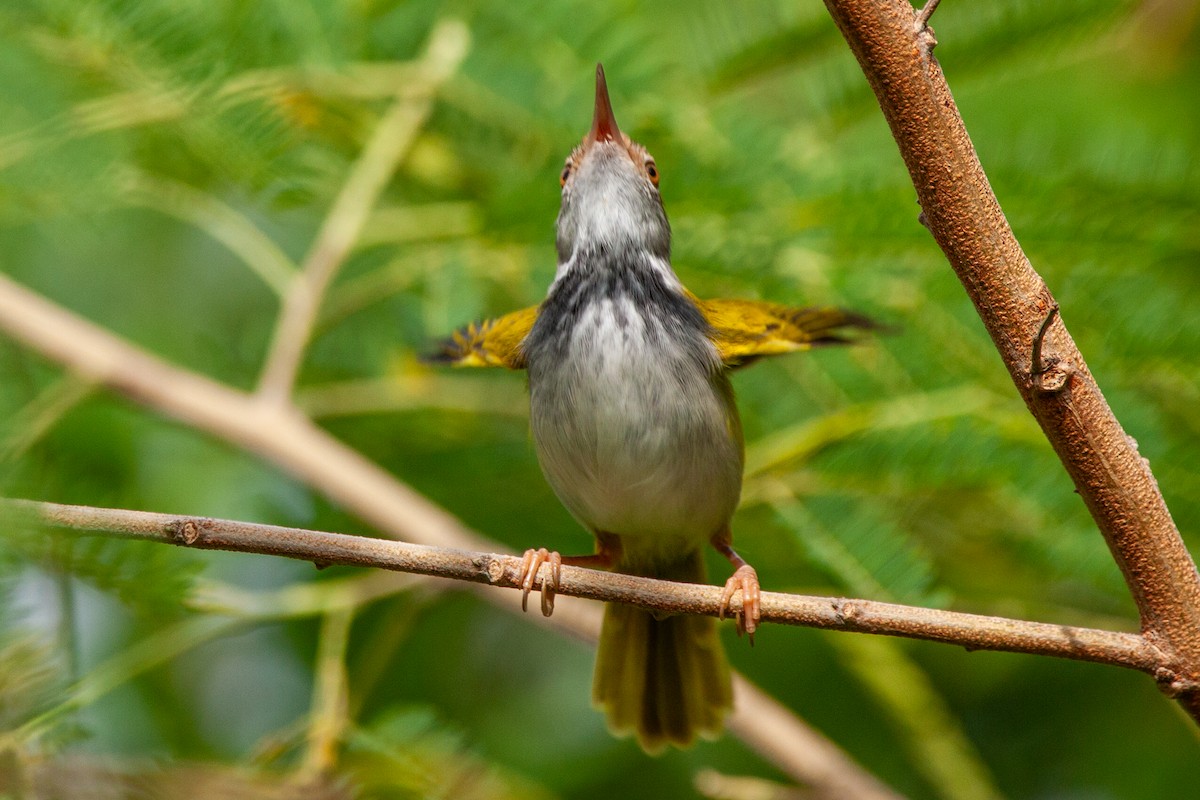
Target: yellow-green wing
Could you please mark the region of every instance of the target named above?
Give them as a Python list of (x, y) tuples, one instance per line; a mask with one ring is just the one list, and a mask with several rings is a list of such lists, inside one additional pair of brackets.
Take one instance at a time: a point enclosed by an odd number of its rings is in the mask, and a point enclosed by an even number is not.
[(855, 341), (855, 332), (880, 329), (880, 325), (867, 317), (836, 307), (799, 308), (759, 301), (731, 299), (697, 300), (697, 304), (713, 330), (714, 343), (723, 362), (729, 369), (744, 366), (762, 357), (790, 353), (824, 345), (847, 344)]
[(537, 316), (538, 306), (533, 306), (493, 319), (471, 324), (457, 330), (443, 342), (435, 353), (428, 357), (428, 361), (462, 367), (504, 367), (515, 370), (524, 369), (526, 365), (521, 345), (531, 329)]
[[(835, 307), (799, 308), (754, 300), (692, 298), (711, 327), (715, 345), (725, 366), (732, 369), (747, 365), (761, 357), (785, 354), (831, 344), (847, 344), (856, 340), (855, 334), (882, 327), (866, 316)], [(521, 345), (537, 319), (538, 307), (533, 306), (493, 319), (468, 325), (455, 331), (427, 360), (459, 367), (503, 367), (515, 370), (527, 368)]]

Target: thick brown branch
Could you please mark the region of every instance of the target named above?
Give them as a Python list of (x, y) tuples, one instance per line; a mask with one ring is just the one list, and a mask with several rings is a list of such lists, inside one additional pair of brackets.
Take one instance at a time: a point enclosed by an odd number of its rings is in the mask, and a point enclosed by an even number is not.
[[(512, 556), (432, 547), (387, 540), (233, 521), (15, 500), (0, 500), (0, 509), (53, 526), (191, 547), (273, 555), (310, 561), (322, 565), (339, 564), (379, 568), (517, 589), (520, 559)], [(1153, 673), (1165, 666), (1162, 654), (1139, 635), (986, 616), (880, 602), (765, 592), (762, 596), (762, 621), (782, 624), (933, 640), (975, 649), (1029, 653), (1116, 665)], [(686, 584), (564, 566), (558, 592), (565, 595), (630, 604), (660, 612), (719, 615), (722, 609), (720, 587)]]
[[(1017, 242), (984, 173), (932, 49), (934, 39), (907, 0), (826, 0), (826, 5), (850, 45), (875, 92), (913, 180), (923, 212), (922, 217), (970, 295), (1017, 388), (1065, 466), (1107, 542), (1140, 609), (1144, 636), (1163, 650), (1176, 666), (1175, 677), (1163, 684), (1200, 722), (1200, 576), (1176, 529), (1148, 465), (1115, 418), (1060, 318), (1039, 334), (1056, 303)], [(1044, 365), (1031, 365), (1035, 342)]]

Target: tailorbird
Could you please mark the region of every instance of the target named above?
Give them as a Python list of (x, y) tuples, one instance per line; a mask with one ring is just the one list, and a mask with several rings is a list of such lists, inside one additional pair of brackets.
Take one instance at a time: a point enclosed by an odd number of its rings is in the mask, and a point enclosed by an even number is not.
[[(620, 131), (613, 113), (602, 67), (597, 65), (593, 126), (567, 159), (561, 174), (562, 200), (557, 222), (557, 273), (542, 304), (457, 330), (433, 359), (461, 366), (500, 366), (528, 371), (532, 438), (545, 477), (567, 510), (595, 536), (596, 553), (568, 558), (542, 548), (527, 551), (522, 563), (523, 606), (542, 564), (550, 565), (542, 589), (542, 613), (551, 614), (558, 566), (564, 563), (611, 569), (621, 573), (697, 583), (705, 581), (703, 550), (709, 543), (736, 568), (724, 587), (723, 607), (736, 615), (739, 631), (753, 635), (761, 616), (757, 572), (733, 550), (730, 522), (739, 501), (744, 462), (742, 429), (728, 372), (762, 357), (852, 341), (854, 332), (877, 328), (869, 318), (836, 308), (796, 308), (750, 300), (701, 300), (684, 288), (671, 265), (671, 232), (659, 192), (660, 169), (645, 148)], [(666, 616), (624, 604), (607, 605), (596, 660), (592, 695), (616, 734), (634, 733), (648, 753), (718, 735), (732, 704), (730, 672), (712, 617)]]

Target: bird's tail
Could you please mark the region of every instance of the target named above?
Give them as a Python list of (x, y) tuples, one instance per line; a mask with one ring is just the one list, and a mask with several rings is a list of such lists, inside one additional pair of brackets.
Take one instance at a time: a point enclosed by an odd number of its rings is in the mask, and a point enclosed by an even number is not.
[[(733, 705), (730, 672), (714, 618), (691, 615), (658, 618), (645, 610), (621, 604), (610, 604), (606, 607), (598, 649), (593, 684), (593, 702), (606, 713), (610, 729), (619, 736), (633, 732), (644, 749), (653, 755), (660, 752), (669, 744), (686, 748), (699, 736), (713, 738), (721, 731), (724, 719)], [(704, 563), (699, 549), (683, 561), (656, 571), (652, 577), (698, 583), (704, 581)]]

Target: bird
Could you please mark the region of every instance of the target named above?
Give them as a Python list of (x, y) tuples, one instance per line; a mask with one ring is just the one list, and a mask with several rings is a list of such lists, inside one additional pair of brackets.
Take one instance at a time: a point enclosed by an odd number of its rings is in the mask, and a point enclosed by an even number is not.
[[(649, 151), (619, 130), (602, 65), (597, 65), (592, 126), (567, 159), (560, 175), (561, 205), (556, 227), (557, 271), (542, 303), (457, 329), (442, 342), (430, 360), (459, 367), (500, 367), (528, 372), (532, 440), (543, 474), (562, 504), (595, 539), (594, 553), (570, 557), (538, 547), (524, 552), (519, 577), (524, 608), (541, 566), (550, 565), (541, 592), (543, 614), (550, 615), (561, 564), (601, 568), (627, 574), (694, 583), (705, 582), (704, 549), (711, 544), (735, 569), (723, 588), (722, 610), (736, 617), (738, 633), (753, 636), (762, 616), (758, 572), (732, 548), (731, 520), (739, 502), (744, 466), (743, 433), (729, 373), (764, 357), (853, 342), (880, 326), (869, 317), (835, 307), (797, 307), (755, 300), (699, 298), (684, 287), (671, 264), (671, 231), (659, 190), (660, 171)], [(633, 735), (650, 754), (719, 736), (733, 703), (730, 671), (714, 618), (694, 615), (663, 615), (629, 605), (607, 603), (597, 650), (592, 697), (615, 735)]]

